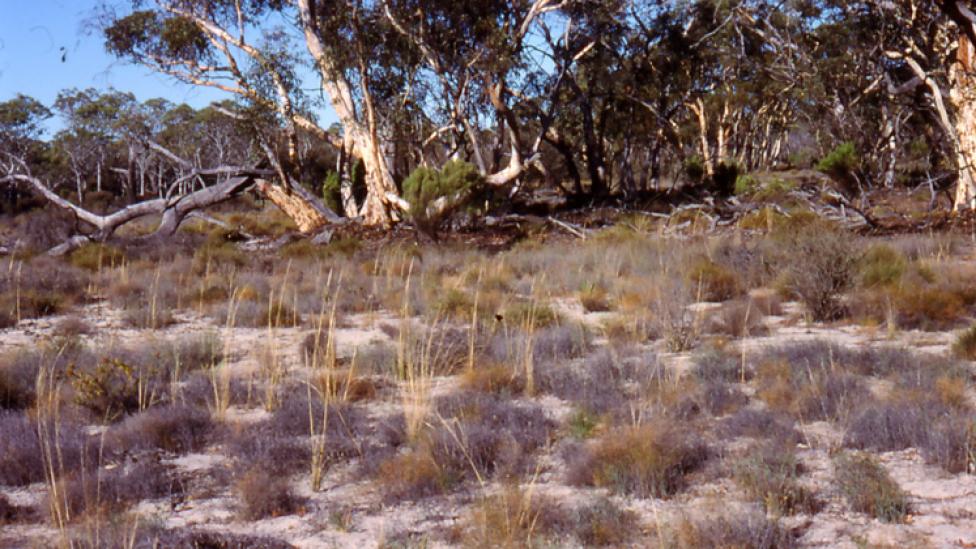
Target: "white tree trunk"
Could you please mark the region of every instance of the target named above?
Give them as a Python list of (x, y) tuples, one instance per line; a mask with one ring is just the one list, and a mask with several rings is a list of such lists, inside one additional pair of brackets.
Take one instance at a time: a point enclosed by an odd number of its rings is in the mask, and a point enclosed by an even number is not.
[(972, 43), (964, 36), (960, 34), (957, 60), (950, 67), (950, 100), (955, 108), (955, 128), (958, 142), (957, 157), (959, 176), (954, 200), (953, 211), (957, 211), (963, 208), (976, 209), (976, 184), (974, 184), (974, 171), (976, 156), (976, 77), (973, 73), (972, 64), (976, 57)]

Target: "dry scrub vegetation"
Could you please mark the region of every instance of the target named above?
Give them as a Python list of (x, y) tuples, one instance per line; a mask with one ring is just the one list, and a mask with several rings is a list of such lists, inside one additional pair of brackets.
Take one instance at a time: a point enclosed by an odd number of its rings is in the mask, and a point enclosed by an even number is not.
[(620, 223), (579, 241), (545, 234), (492, 254), (449, 244), (423, 247), (404, 241), (378, 246), (347, 237), (325, 247), (298, 241), (279, 253), (242, 251), (223, 231), (207, 234), (192, 223), (174, 244), (150, 249), (87, 246), (64, 258), (13, 256), (2, 258), (0, 288), (0, 542), (17, 546), (145, 547), (430, 546), (494, 547), (623, 546), (772, 548), (972, 543), (976, 440), (972, 362), (976, 354), (974, 265), (965, 240), (943, 235), (867, 239), (842, 233), (827, 223), (799, 215), (766, 234), (736, 232), (721, 236), (662, 237), (647, 223)]

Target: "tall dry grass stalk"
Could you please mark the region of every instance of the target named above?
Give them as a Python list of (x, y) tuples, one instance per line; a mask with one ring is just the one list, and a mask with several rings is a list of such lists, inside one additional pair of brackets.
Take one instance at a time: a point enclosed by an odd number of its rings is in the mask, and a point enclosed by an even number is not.
[(418, 342), (412, 332), (413, 328), (410, 316), (410, 287), (413, 268), (412, 258), (406, 275), (397, 350), (397, 373), (400, 379), (400, 398), (405, 420), (408, 440), (415, 441), (422, 431), (431, 408), (431, 389), (433, 374), (433, 365), (437, 319)]
[[(314, 492), (320, 491), (327, 467), (327, 430), (330, 405), (335, 392), (334, 377), (330, 375), (325, 375), (320, 377), (324, 386), (320, 388), (315, 387), (311, 378), (306, 382), (309, 420), (309, 429), (312, 446), (312, 452), (310, 464), (310, 479), (311, 487)], [(316, 415), (314, 411), (312, 394), (314, 389), (322, 403), (322, 414), (319, 425), (316, 426)]]
[(467, 368), (470, 373), (474, 368), (478, 330), (479, 309), (481, 289), (481, 283), (484, 273), (484, 267), (480, 266), (478, 276), (476, 281), (471, 320), (468, 342), (468, 353)]
[(227, 362), (231, 352), (232, 338), (236, 322), (236, 315), (242, 299), (242, 288), (234, 288), (228, 304), (228, 312), (222, 339), (223, 346), (222, 357), (220, 361), (209, 368), (210, 380), (214, 399), (211, 411), (217, 418), (224, 418), (231, 401), (230, 387), (230, 375), (229, 366)]
[[(525, 344), (522, 356), (523, 367), (525, 378), (525, 394), (531, 396), (535, 394), (534, 377), (534, 345), (536, 329), (536, 318), (538, 311), (537, 283), (539, 280), (534, 278), (531, 285), (530, 291), (531, 297), (529, 313), (523, 321), (522, 331), (525, 333)], [(544, 285), (544, 274), (541, 281)]]

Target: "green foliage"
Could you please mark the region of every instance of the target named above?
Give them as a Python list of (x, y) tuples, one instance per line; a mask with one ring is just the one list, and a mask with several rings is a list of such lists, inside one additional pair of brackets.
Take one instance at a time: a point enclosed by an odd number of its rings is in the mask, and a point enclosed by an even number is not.
[(817, 163), (816, 169), (836, 179), (845, 179), (851, 176), (857, 168), (859, 164), (859, 159), (853, 142), (846, 142), (839, 145), (826, 156)]
[(716, 166), (712, 178), (712, 184), (717, 194), (724, 197), (731, 196), (735, 191), (735, 187), (740, 171), (739, 166), (734, 162), (726, 162), (722, 161)]
[(581, 408), (572, 414), (568, 421), (567, 426), (572, 436), (579, 439), (583, 439), (590, 438), (596, 430), (599, 424), (599, 418), (588, 411)]
[(703, 180), (706, 172), (703, 160), (700, 156), (695, 155), (685, 159), (683, 166), (683, 171), (692, 182), (699, 182)]
[(322, 196), (324, 204), (339, 215), (343, 214), (341, 191), (341, 178), (337, 172), (330, 172), (323, 183), (322, 190)]
[(104, 244), (96, 243), (90, 243), (82, 246), (72, 252), (69, 257), (70, 263), (77, 267), (91, 271), (97, 271), (103, 268), (116, 267), (122, 264), (125, 259), (124, 252), (118, 248)]
[(908, 261), (901, 253), (887, 245), (882, 244), (870, 247), (862, 258), (860, 267), (861, 283), (867, 287), (873, 287), (893, 285), (900, 281), (908, 267)]
[(907, 496), (879, 463), (869, 455), (856, 452), (839, 454), (834, 460), (834, 474), (838, 487), (853, 510), (865, 513), (886, 522), (903, 522), (910, 509)]
[[(483, 178), (474, 165), (458, 160), (451, 160), (440, 170), (424, 167), (417, 168), (403, 183), (403, 192), (405, 200), (410, 203), (410, 214), (415, 222), (427, 228), (433, 229), (463, 206), (467, 205), (473, 197), (473, 192), (478, 190), (484, 183)], [(432, 211), (431, 205), (440, 198), (446, 199), (449, 205), (441, 211)]]
[(734, 188), (734, 194), (738, 196), (743, 196), (752, 195), (759, 187), (759, 183), (754, 176), (746, 174), (741, 174), (736, 177)]
[(92, 372), (71, 368), (66, 372), (75, 394), (75, 403), (91, 411), (94, 417), (110, 422), (118, 419), (121, 415), (137, 410), (139, 406), (140, 379), (131, 366), (117, 359), (107, 359), (100, 362)]

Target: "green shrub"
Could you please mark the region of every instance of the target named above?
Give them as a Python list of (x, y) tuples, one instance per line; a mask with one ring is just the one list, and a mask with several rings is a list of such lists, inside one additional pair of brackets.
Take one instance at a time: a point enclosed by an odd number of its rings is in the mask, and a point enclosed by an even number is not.
[(696, 293), (701, 292), (701, 299), (707, 301), (726, 301), (744, 293), (738, 276), (734, 271), (706, 258), (701, 258), (690, 266), (687, 277), (689, 285)]
[(865, 513), (886, 522), (902, 522), (909, 511), (909, 503), (906, 495), (880, 464), (868, 454), (854, 452), (840, 454), (834, 460), (834, 477), (839, 489), (853, 510)]
[(694, 155), (684, 160), (683, 170), (690, 180), (697, 183), (703, 180), (706, 173), (703, 160), (700, 156)]
[(866, 287), (872, 287), (892, 285), (898, 282), (907, 270), (908, 264), (907, 260), (901, 253), (887, 245), (882, 244), (870, 247), (865, 253), (861, 260), (860, 269), (860, 276), (862, 284)]
[(734, 193), (736, 184), (740, 170), (739, 166), (734, 162), (726, 162), (722, 161), (716, 166), (711, 179), (715, 191), (719, 196), (726, 197), (730, 196)]
[(737, 176), (734, 186), (734, 194), (738, 196), (753, 195), (759, 188), (759, 183), (753, 176), (745, 174)]
[[(448, 218), (459, 209), (468, 204), (473, 196), (473, 192), (483, 186), (483, 178), (474, 165), (458, 160), (451, 160), (439, 170), (420, 166), (409, 175), (402, 185), (405, 200), (410, 204), (410, 214), (415, 223), (426, 229), (435, 230), (440, 223)], [(452, 204), (441, 212), (430, 212), (430, 206), (438, 199), (444, 197)]]
[(323, 203), (329, 208), (341, 216), (343, 213), (341, 191), (341, 179), (338, 173), (334, 172), (330, 172), (323, 182), (322, 193)]
[(860, 162), (853, 142), (845, 142), (838, 146), (817, 163), (816, 169), (826, 174), (836, 181), (849, 185), (855, 182), (855, 174)]
[(114, 359), (104, 359), (91, 371), (73, 368), (69, 368), (67, 375), (74, 390), (75, 403), (91, 412), (96, 419), (103, 419), (108, 422), (114, 421), (123, 415), (138, 410), (140, 406), (140, 378), (131, 366), (120, 360)]

